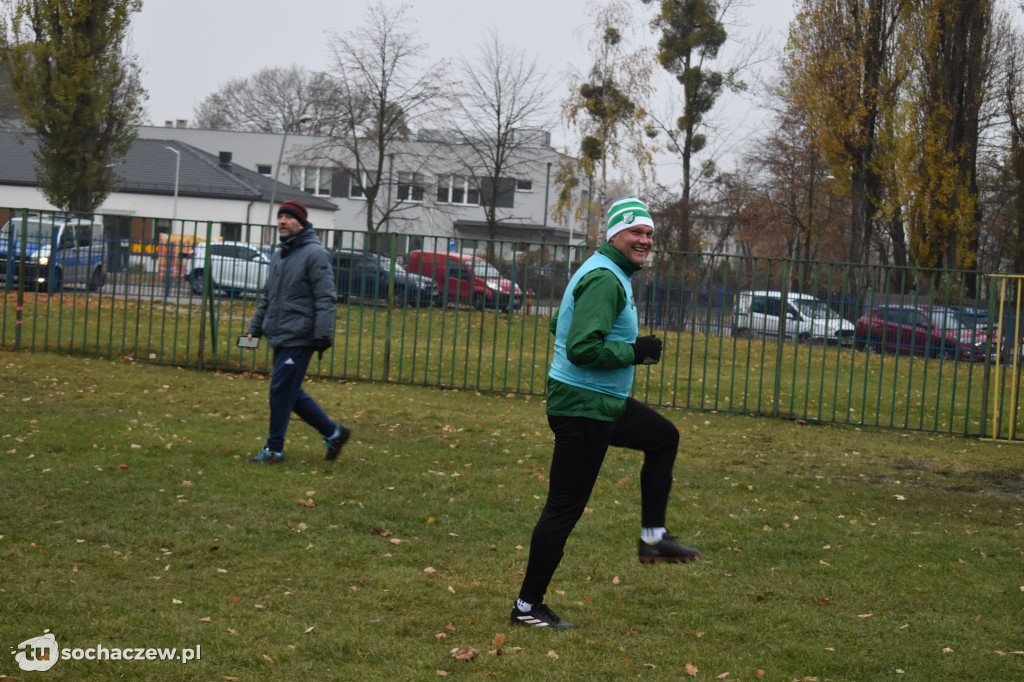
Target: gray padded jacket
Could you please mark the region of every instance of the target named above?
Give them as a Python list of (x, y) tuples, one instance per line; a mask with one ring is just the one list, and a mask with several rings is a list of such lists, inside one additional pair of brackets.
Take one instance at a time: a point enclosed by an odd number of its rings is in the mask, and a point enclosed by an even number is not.
[(256, 337), (266, 336), (270, 348), (291, 347), (311, 347), (323, 352), (333, 344), (336, 309), (336, 290), (329, 253), (320, 243), (310, 224), (292, 238), (282, 240), (272, 255), (267, 280), (262, 291), (261, 300), (249, 324), (248, 333)]

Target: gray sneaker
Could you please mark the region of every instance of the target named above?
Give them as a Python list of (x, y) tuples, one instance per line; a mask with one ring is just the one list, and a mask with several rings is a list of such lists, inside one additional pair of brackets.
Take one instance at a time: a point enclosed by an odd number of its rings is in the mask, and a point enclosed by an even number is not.
[(264, 447), (254, 456), (246, 460), (250, 463), (277, 464), (283, 462), (284, 459), (283, 452), (276, 452)]

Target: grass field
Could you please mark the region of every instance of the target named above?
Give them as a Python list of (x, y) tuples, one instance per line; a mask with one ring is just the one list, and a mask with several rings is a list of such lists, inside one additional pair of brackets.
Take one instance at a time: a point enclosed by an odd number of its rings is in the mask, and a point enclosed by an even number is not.
[[(548, 595), (548, 604), (580, 628), (569, 633), (510, 627), (507, 618), (525, 567), (530, 532), (544, 500), (551, 443), (542, 398), (316, 379), (306, 387), (355, 432), (338, 463), (324, 467), (320, 437), (302, 423), (292, 423), (283, 466), (245, 465), (265, 437), (267, 380), (258, 375), (217, 373), (56, 355), (2, 352), (0, 364), (0, 678), (15, 680), (414, 680), (495, 678), (509, 680), (1020, 680), (1024, 678), (1024, 455), (1020, 447), (934, 434), (895, 432), (680, 410), (666, 411), (683, 435), (668, 525), (683, 542), (703, 550), (703, 560), (685, 565), (642, 566), (637, 560), (639, 453), (613, 449)], [(22, 672), (10, 651), (47, 630), (68, 654), (89, 648), (201, 648), (201, 657), (190, 662), (58, 660), (47, 673)]]

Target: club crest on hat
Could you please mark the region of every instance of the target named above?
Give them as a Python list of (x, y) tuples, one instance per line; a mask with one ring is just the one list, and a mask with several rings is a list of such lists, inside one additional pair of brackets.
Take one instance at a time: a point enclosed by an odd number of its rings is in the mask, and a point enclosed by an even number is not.
[(634, 212), (629, 211), (622, 214), (623, 222), (628, 225), (634, 221)]

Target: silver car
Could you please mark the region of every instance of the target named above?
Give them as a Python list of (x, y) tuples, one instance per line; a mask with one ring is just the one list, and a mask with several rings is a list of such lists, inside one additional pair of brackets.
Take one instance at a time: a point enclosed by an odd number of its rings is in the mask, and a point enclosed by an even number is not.
[(234, 294), (259, 292), (266, 281), (269, 269), (271, 251), (269, 246), (255, 243), (223, 241), (219, 242), (202, 243), (197, 245), (189, 259), (187, 274), (193, 292), (199, 296), (204, 292), (207, 270), (209, 268), (209, 280), (214, 291), (221, 291), (228, 295)]

